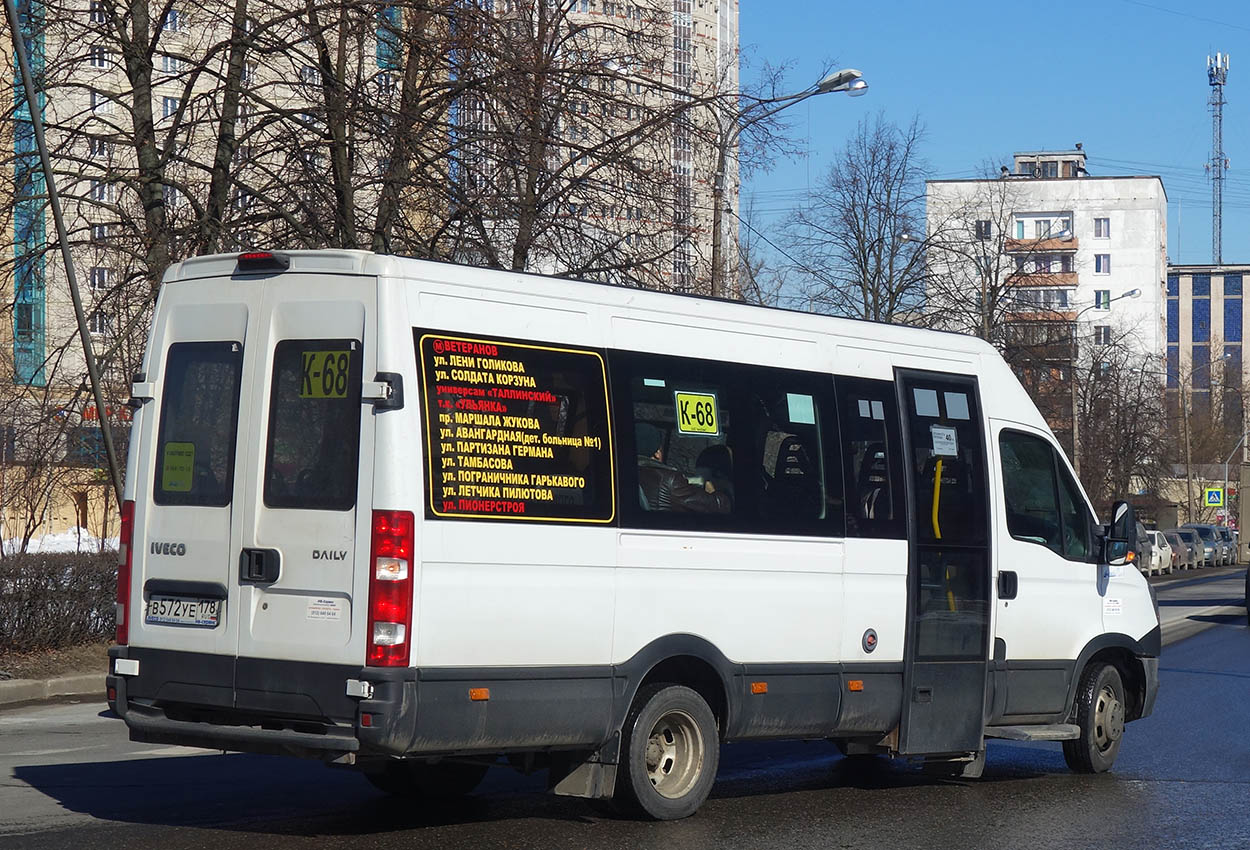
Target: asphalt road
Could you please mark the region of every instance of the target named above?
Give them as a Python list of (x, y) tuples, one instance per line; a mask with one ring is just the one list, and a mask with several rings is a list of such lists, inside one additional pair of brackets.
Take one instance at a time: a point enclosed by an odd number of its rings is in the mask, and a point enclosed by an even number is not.
[(47, 705), (0, 711), (0, 848), (213, 848), (371, 848), (636, 848), (665, 844), (684, 848), (891, 848), (906, 846), (977, 848), (1176, 847), (1245, 848), (1250, 846), (1250, 640), (1242, 602), (1243, 570), (1158, 580), (1166, 641), (1188, 633), (1196, 622), (1205, 630), (1164, 648), (1160, 698), (1153, 717), (1130, 725), (1114, 773), (1087, 778), (1067, 771), (1058, 745), (991, 741), (984, 779), (970, 783), (935, 781), (898, 762), (877, 761), (865, 767), (841, 758), (825, 742), (727, 746), (714, 795), (694, 818), (660, 824), (614, 819), (582, 801), (546, 796), (540, 776), (526, 778), (501, 768), (463, 805), (429, 810), (385, 798), (355, 774), (296, 760), (131, 744), (120, 721), (103, 716), (100, 702)]

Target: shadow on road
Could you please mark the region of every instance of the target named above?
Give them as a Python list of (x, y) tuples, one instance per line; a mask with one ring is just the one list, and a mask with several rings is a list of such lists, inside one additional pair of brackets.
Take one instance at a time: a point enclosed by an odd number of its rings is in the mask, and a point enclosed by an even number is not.
[[(534, 819), (575, 823), (617, 818), (603, 805), (545, 794), (545, 773), (523, 776), (505, 768), (493, 769), (477, 793), (459, 802), (427, 804), (388, 797), (375, 790), (352, 770), (331, 770), (315, 762), (266, 756), (205, 754), (83, 763), (16, 767), (14, 776), (67, 809), (102, 821), (182, 827), (203, 827), (262, 834), (299, 836), (376, 834), (431, 829), (462, 824)], [(847, 759), (836, 755), (828, 743), (790, 743), (726, 745), (721, 772), (712, 799), (743, 799), (842, 788), (881, 793), (883, 805), (896, 791), (965, 783), (927, 775), (904, 761), (881, 758)], [(1065, 771), (1058, 749), (1022, 759), (1018, 751), (1002, 762), (995, 759), (996, 744), (991, 744), (990, 760), (980, 784), (1036, 778)]]

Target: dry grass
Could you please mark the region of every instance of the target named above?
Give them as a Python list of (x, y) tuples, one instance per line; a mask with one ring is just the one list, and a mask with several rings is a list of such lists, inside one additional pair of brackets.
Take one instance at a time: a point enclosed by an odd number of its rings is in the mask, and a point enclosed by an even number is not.
[(94, 643), (60, 649), (6, 654), (0, 656), (0, 678), (25, 679), (40, 679), (86, 673), (106, 673), (108, 668), (107, 650), (109, 643)]

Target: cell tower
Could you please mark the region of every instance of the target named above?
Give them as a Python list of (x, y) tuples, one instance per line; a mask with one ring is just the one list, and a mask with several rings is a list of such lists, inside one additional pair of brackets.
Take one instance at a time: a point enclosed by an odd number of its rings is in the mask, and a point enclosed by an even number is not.
[(1226, 84), (1229, 67), (1229, 54), (1217, 53), (1214, 58), (1208, 55), (1208, 77), (1211, 93), (1209, 104), (1212, 110), (1213, 122), (1213, 145), (1211, 158), (1206, 167), (1212, 182), (1212, 242), (1213, 264), (1222, 264), (1222, 210), (1224, 173), (1230, 166), (1224, 152), (1222, 142), (1222, 113), (1225, 102), (1223, 91)]

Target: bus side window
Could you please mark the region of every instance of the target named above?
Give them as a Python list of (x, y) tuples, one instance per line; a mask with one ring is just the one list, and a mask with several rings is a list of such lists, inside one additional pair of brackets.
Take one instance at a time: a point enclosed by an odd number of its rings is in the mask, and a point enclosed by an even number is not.
[(847, 535), (855, 537), (900, 538), (905, 536), (904, 522), (905, 512), (901, 482), (901, 452), (895, 392), (893, 382), (839, 377), (835, 381), (846, 483)]
[(844, 535), (843, 504), (836, 418), (827, 377), (789, 370), (615, 351), (610, 356), (621, 475), (623, 524), (645, 527), (704, 529), (738, 533)]

